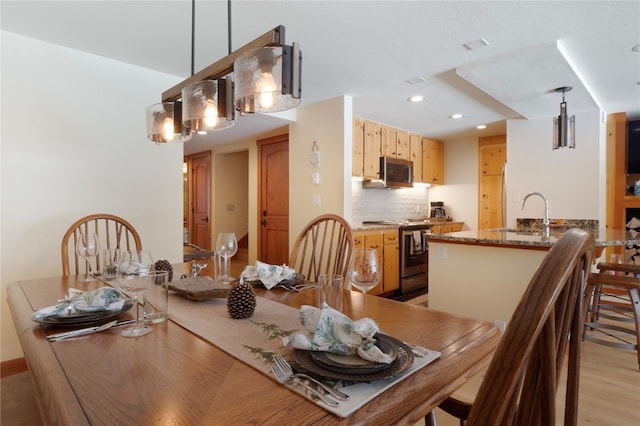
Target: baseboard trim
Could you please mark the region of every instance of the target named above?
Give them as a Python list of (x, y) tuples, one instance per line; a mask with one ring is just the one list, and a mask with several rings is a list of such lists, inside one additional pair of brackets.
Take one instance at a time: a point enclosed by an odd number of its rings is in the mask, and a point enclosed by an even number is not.
[(0, 363), (0, 378), (4, 378), (10, 376), (14, 374), (20, 373), (28, 370), (28, 366), (24, 357), (20, 358), (4, 361)]

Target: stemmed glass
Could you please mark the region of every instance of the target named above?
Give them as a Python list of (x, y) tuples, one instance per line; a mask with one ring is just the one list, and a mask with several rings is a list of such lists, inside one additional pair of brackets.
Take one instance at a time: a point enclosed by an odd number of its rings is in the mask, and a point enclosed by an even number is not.
[(372, 289), (380, 282), (381, 276), (379, 269), (379, 263), (378, 254), (376, 249), (355, 249), (350, 264), (348, 275), (350, 281), (352, 285), (364, 293), (363, 316), (366, 316), (366, 292)]
[(98, 238), (95, 233), (85, 233), (81, 228), (77, 242), (76, 240), (76, 253), (85, 260), (86, 267), (85, 276), (82, 282), (87, 282), (96, 281), (94, 278), (90, 277), (91, 265), (90, 259), (94, 258), (98, 255), (100, 247)]
[(228, 282), (232, 280), (232, 278), (229, 273), (229, 259), (237, 253), (238, 247), (237, 239), (235, 233), (221, 233), (217, 235), (216, 252), (219, 257), (223, 259), (222, 271), (216, 278), (221, 281)]
[(140, 250), (136, 251), (123, 251), (117, 265), (117, 281), (120, 288), (123, 292), (133, 299), (134, 305), (136, 309), (136, 320), (134, 325), (121, 331), (121, 335), (125, 337), (138, 337), (143, 336), (154, 331), (151, 327), (145, 325), (144, 321), (140, 321), (139, 304), (140, 300), (144, 305), (145, 299), (145, 283), (149, 278), (149, 274), (153, 268), (153, 261), (149, 251)]

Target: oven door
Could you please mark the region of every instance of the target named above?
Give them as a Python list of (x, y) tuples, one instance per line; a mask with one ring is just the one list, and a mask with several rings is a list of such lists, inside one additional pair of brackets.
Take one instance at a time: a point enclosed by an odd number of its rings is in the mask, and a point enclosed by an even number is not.
[(400, 276), (403, 278), (428, 272), (428, 246), (426, 238), (427, 230), (422, 229), (420, 230), (405, 230), (401, 231)]

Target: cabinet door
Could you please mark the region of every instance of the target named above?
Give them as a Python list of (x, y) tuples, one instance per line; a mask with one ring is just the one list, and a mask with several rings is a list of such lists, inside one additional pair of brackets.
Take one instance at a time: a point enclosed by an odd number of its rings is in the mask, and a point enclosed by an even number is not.
[(384, 242), (384, 248), (383, 252), (384, 256), (384, 263), (383, 282), (384, 280), (383, 291), (386, 293), (399, 289), (399, 238), (398, 231), (390, 231), (383, 234)]
[(388, 126), (381, 125), (381, 137), (382, 155), (394, 158), (396, 158), (397, 152), (397, 147), (396, 140), (397, 130)]
[(364, 151), (363, 174), (363, 178), (374, 179), (379, 179), (380, 160), (381, 152), (381, 133), (379, 124), (368, 120), (364, 120)]
[(435, 184), (444, 184), (444, 147), (443, 142), (427, 138), (423, 138), (423, 182)]
[(478, 217), (478, 228), (483, 229), (500, 228), (504, 226), (503, 222), (502, 211), (505, 194), (503, 194), (503, 169), (506, 158), (506, 135), (495, 136), (479, 138), (479, 175), (478, 180), (479, 184)]
[(410, 160), (413, 161), (413, 178), (414, 182), (422, 182), (422, 165), (423, 163), (422, 136), (417, 134), (409, 134), (410, 142)]
[(364, 237), (364, 248), (372, 248), (377, 250), (378, 256), (379, 266), (382, 266), (382, 277), (378, 285), (368, 292), (368, 294), (377, 295), (383, 293), (384, 285), (384, 278), (383, 267), (384, 263), (383, 248), (383, 237), (382, 233), (378, 233), (374, 234), (366, 234)]
[(396, 158), (407, 160), (411, 160), (410, 151), (410, 147), (409, 132), (401, 130), (396, 130)]
[(364, 161), (364, 144), (365, 136), (363, 119), (358, 117), (353, 117), (352, 142), (352, 176), (363, 177)]

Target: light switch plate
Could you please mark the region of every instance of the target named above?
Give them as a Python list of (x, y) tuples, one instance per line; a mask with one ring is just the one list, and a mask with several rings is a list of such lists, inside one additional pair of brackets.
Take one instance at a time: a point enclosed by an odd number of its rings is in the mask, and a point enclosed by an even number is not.
[(313, 194), (312, 197), (312, 205), (315, 207), (319, 207), (321, 203), (321, 198), (319, 194)]
[(316, 172), (312, 173), (312, 183), (315, 185), (319, 185), (320, 183), (320, 173)]

